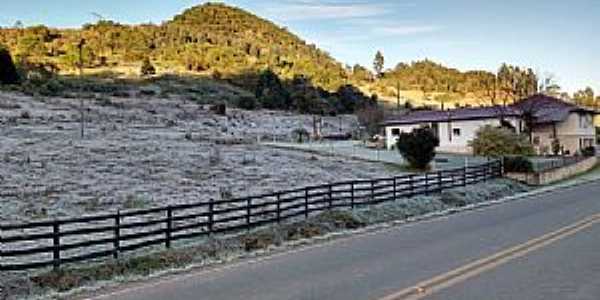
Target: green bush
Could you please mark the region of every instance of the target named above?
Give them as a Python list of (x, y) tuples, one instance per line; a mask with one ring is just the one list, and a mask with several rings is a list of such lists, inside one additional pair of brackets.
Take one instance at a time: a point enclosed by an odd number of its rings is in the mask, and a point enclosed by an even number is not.
[(534, 154), (534, 148), (525, 136), (516, 134), (516, 133), (508, 129), (495, 127), (488, 125), (477, 131), (475, 139), (469, 144), (473, 149), (474, 154), (476, 155), (488, 157), (499, 157), (509, 155), (522, 155), (526, 156)]
[(530, 173), (534, 171), (534, 167), (532, 162), (528, 158), (521, 156), (509, 156), (504, 158), (504, 172), (526, 173)]
[(439, 140), (430, 128), (418, 128), (409, 133), (401, 133), (401, 134), (397, 142), (397, 148), (402, 156), (407, 160), (412, 167), (419, 169), (425, 169), (434, 158), (436, 153), (435, 150), (439, 145)]
[(213, 106), (210, 108), (212, 112), (218, 115), (226, 116), (226, 104), (222, 103), (221, 103), (213, 105)]
[(258, 102), (256, 98), (255, 97), (245, 96), (244, 97), (240, 97), (238, 100), (237, 106), (242, 109), (249, 110), (254, 110), (258, 108)]
[(150, 59), (146, 57), (143, 62), (142, 64), (141, 71), (140, 71), (143, 76), (154, 75), (156, 74), (156, 70), (155, 68), (150, 61)]
[(582, 150), (582, 155), (588, 157), (592, 157), (596, 155), (596, 151), (595, 147), (587, 147)]

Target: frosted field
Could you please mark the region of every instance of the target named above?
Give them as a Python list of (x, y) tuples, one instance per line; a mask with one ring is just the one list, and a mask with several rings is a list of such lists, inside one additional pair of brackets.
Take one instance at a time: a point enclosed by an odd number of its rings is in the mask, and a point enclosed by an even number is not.
[[(120, 209), (131, 209), (216, 199), (258, 194), (294, 187), (351, 179), (393, 176), (398, 172), (384, 164), (355, 160), (342, 156), (331, 157), (296, 151), (277, 149), (255, 143), (256, 140), (272, 139), (273, 132), (278, 140), (287, 139), (294, 128), (303, 127), (311, 132), (313, 118), (280, 112), (254, 112), (230, 110), (227, 117), (215, 115), (205, 107), (189, 102), (151, 98), (85, 100), (85, 138), (80, 137), (80, 99), (39, 99), (3, 92), (0, 97), (0, 222), (22, 221), (96, 213)], [(325, 118), (324, 133), (339, 132), (340, 117)], [(340, 121), (345, 130), (356, 126), (355, 118), (345, 115)], [(220, 143), (237, 139), (239, 144), (225, 145)]]

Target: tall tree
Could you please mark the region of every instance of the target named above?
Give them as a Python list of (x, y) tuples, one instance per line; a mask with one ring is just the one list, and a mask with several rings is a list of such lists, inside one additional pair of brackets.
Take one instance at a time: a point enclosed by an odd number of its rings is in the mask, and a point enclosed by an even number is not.
[(0, 45), (0, 84), (17, 84), (19, 81), (19, 77), (15, 67), (14, 63), (10, 54), (8, 50), (4, 48)]
[(378, 77), (382, 77), (384, 67), (385, 63), (385, 59), (381, 51), (377, 51), (376, 55), (375, 56), (373, 66), (374, 66), (374, 70), (376, 73)]
[(595, 97), (593, 89), (591, 87), (587, 87), (583, 90), (582, 90), (575, 92), (573, 98), (576, 104), (580, 105), (589, 106), (594, 106), (595, 104)]
[(498, 87), (502, 94), (502, 100), (505, 105), (512, 96), (513, 85), (512, 87), (513, 82), (512, 78), (513, 74), (512, 68), (505, 63), (503, 63), (498, 71), (497, 77), (498, 79)]

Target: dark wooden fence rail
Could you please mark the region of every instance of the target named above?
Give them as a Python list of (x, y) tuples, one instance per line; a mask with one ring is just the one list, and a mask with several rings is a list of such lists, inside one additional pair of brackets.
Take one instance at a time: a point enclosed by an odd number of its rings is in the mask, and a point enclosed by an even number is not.
[[(13, 271), (49, 267), (58, 269), (61, 265), (104, 257), (118, 258), (123, 253), (151, 246), (162, 245), (166, 248), (171, 248), (172, 242), (218, 233), (237, 232), (298, 217), (308, 218), (312, 213), (341, 208), (353, 209), (360, 206), (377, 204), (403, 198), (437, 193), (445, 189), (464, 186), (503, 176), (501, 161), (493, 161), (483, 165), (442, 171), (368, 180), (358, 180), (314, 186), (231, 200), (222, 200), (120, 212), (75, 218), (17, 224), (0, 224), (0, 271)], [(80, 238), (70, 242), (66, 240)], [(22, 242), (30, 245), (21, 246)], [(40, 260), (39, 256), (47, 257)], [(13, 261), (20, 258), (20, 262)]]

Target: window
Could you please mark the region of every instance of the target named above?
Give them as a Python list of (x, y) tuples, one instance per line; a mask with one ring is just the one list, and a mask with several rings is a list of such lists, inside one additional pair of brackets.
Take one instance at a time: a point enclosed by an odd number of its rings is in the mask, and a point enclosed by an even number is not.
[(461, 135), (461, 129), (459, 128), (454, 128), (453, 131), (453, 135), (457, 137), (460, 137)]
[(394, 128), (393, 130), (392, 128), (392, 132), (391, 130), (393, 136), (400, 136), (400, 129), (396, 128)]
[(533, 144), (535, 145), (539, 145), (540, 143), (540, 137), (537, 136), (533, 138)]

